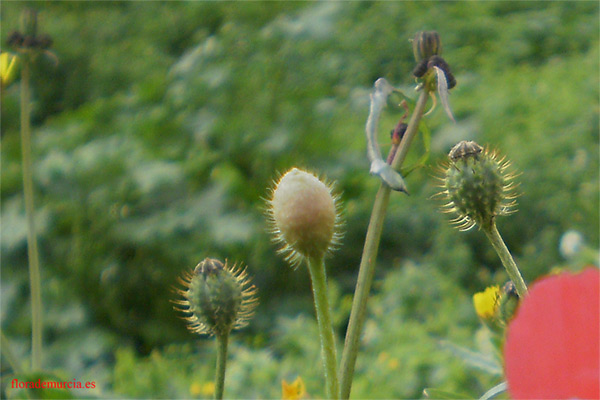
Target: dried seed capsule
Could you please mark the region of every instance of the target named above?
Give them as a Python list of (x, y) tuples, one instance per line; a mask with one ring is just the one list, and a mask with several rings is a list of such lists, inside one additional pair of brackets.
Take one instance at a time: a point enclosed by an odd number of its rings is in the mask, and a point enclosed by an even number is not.
[(428, 59), (423, 59), (417, 63), (413, 70), (413, 75), (418, 78), (420, 78), (424, 76), (428, 69)]
[(43, 34), (38, 36), (38, 47), (45, 50), (48, 49), (52, 46), (53, 42), (52, 38), (47, 34)]
[(7, 44), (11, 47), (15, 48), (23, 46), (22, 45), (24, 40), (24, 36), (19, 32), (17, 31), (13, 31), (9, 36), (7, 40)]
[(435, 31), (421, 31), (416, 33), (413, 39), (413, 51), (415, 59), (418, 62), (425, 59), (429, 59), (431, 56), (441, 54), (441, 40), (439, 34)]
[(432, 67), (436, 66), (441, 69), (444, 73), (448, 85), (448, 89), (451, 89), (456, 86), (456, 80), (451, 72), (450, 67), (446, 61), (442, 57), (438, 55), (433, 55), (428, 61), (427, 65), (427, 69), (434, 68)]
[(461, 158), (465, 158), (471, 156), (476, 157), (483, 151), (483, 147), (482, 147), (473, 141), (462, 141), (456, 145), (450, 150), (449, 154), (449, 158), (453, 161), (455, 161)]

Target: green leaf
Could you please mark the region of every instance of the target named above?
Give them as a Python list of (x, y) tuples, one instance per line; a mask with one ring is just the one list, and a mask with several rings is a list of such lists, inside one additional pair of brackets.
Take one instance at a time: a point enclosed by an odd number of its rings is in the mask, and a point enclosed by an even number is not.
[(433, 388), (427, 388), (423, 390), (423, 394), (428, 398), (433, 399), (465, 399), (471, 397), (464, 394), (460, 394), (456, 393)]
[(496, 376), (502, 376), (502, 368), (496, 360), (486, 355), (457, 345), (447, 341), (441, 341), (440, 344), (444, 349), (448, 350), (456, 356), (463, 360), (467, 364), (472, 367), (482, 370)]

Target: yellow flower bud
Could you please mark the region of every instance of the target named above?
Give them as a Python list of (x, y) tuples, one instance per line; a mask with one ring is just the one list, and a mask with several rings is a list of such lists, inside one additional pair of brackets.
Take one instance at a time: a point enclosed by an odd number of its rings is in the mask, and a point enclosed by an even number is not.
[(9, 85), (16, 79), (18, 75), (19, 65), (19, 58), (14, 54), (7, 52), (2, 52), (0, 55), (0, 69), (1, 87), (5, 88)]

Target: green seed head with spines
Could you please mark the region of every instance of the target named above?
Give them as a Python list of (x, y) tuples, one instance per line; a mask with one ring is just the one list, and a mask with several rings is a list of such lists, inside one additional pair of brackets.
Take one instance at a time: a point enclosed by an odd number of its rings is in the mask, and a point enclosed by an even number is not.
[(246, 271), (223, 263), (215, 259), (207, 258), (196, 266), (193, 272), (187, 273), (180, 279), (180, 283), (184, 286), (185, 290), (175, 290), (185, 299), (172, 301), (181, 307), (177, 309), (187, 314), (184, 319), (189, 323), (188, 328), (192, 331), (200, 334), (221, 335), (228, 334), (231, 330), (246, 326), (249, 319), (252, 316), (257, 303), (255, 286), (250, 286)]
[(441, 193), (448, 201), (444, 208), (446, 212), (456, 213), (457, 217), (453, 221), (462, 230), (468, 230), (477, 224), (481, 227), (486, 227), (493, 223), (495, 217), (512, 213), (515, 205), (513, 190), (515, 186), (510, 182), (515, 176), (505, 173), (510, 164), (502, 159), (498, 161), (496, 153), (484, 149), (476, 143), (464, 141), (456, 145), (449, 153), (449, 163), (444, 169), (442, 180), (444, 189)]

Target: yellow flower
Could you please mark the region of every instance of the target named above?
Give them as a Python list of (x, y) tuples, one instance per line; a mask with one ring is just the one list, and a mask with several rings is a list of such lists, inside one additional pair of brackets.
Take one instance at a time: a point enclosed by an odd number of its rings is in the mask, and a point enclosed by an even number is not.
[(197, 382), (193, 382), (190, 387), (190, 392), (191, 396), (196, 397), (200, 396), (205, 397), (209, 397), (214, 395), (215, 389), (215, 384), (212, 382), (206, 382), (202, 384)]
[(494, 286), (487, 287), (483, 292), (474, 293), (473, 300), (475, 309), (478, 316), (484, 320), (493, 318), (495, 316), (498, 306), (498, 301), (500, 293), (500, 289), (498, 285)]
[(5, 88), (17, 78), (18, 66), (18, 62), (19, 60), (17, 56), (11, 53), (5, 52), (0, 53), (0, 72), (1, 84), (2, 88)]
[(289, 384), (284, 380), (282, 380), (282, 400), (298, 400), (303, 398), (306, 394), (305, 385), (301, 377), (297, 377), (293, 383)]

